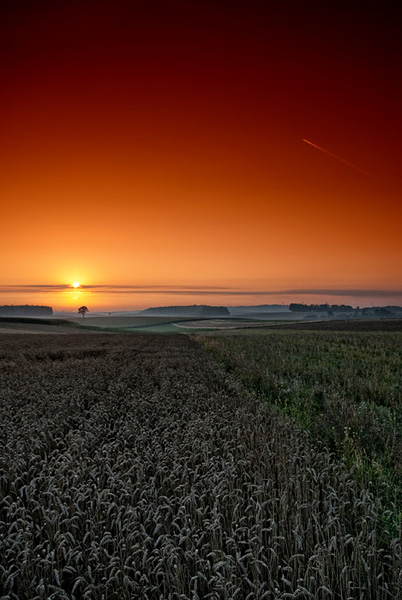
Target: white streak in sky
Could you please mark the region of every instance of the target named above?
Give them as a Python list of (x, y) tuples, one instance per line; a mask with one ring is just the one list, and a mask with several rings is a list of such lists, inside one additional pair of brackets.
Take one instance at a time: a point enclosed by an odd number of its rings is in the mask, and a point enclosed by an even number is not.
[(308, 140), (303, 138), (302, 141), (317, 149), (338, 160), (367, 176), (384, 185), (388, 187), (386, 183), (381, 180), (370, 173), (364, 170), (350, 162), (334, 154), (323, 148)]

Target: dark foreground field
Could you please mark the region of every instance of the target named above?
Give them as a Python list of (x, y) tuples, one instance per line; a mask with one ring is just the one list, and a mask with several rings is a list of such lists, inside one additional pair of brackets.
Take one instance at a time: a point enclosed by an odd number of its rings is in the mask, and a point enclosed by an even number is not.
[(248, 395), (196, 343), (184, 336), (121, 335), (71, 336), (29, 336), (4, 334), (0, 339), (0, 418), (2, 423), (0, 557), (3, 599), (133, 599), (168, 600), (224, 599), (251, 600), (296, 598), (382, 600), (400, 598), (401, 540), (384, 538), (380, 503), (326, 452), (315, 449), (286, 417)]

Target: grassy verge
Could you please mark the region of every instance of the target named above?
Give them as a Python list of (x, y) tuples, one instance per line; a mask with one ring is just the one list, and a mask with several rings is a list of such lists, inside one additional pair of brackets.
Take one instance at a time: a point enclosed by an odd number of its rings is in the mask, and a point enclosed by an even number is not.
[(358, 333), (296, 332), (279, 331), (257, 336), (197, 336), (197, 340), (217, 357), (227, 370), (241, 380), (244, 385), (265, 401), (275, 405), (307, 431), (315, 442), (323, 444), (346, 462), (347, 466), (355, 469), (355, 477), (384, 501), (383, 521), (391, 537), (395, 536), (401, 524), (402, 480), (402, 369), (402, 333)]

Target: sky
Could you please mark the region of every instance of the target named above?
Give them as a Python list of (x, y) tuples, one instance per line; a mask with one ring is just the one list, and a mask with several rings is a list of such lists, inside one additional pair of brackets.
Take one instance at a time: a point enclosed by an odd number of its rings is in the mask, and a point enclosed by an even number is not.
[(309, 1), (165, 0), (84, 0), (20, 2), (4, 0), (0, 8), (0, 142), (0, 304), (46, 304), (57, 310), (75, 310), (84, 303), (90, 310), (125, 310), (173, 304), (239, 305), (298, 302), (350, 303), (355, 306), (402, 304), (402, 167), (402, 67), (401, 15), (388, 0)]

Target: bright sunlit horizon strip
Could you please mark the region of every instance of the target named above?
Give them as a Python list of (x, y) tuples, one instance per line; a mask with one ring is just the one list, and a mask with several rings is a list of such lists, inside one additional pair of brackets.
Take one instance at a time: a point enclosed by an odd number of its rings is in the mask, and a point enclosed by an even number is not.
[(331, 288), (255, 289), (247, 289), (201, 286), (173, 286), (85, 285), (75, 288), (67, 284), (59, 285), (30, 285), (0, 286), (0, 292), (7, 300), (6, 304), (30, 304), (51, 305), (56, 311), (73, 309), (77, 301), (87, 303), (94, 310), (136, 310), (153, 306), (207, 304), (223, 306), (272, 304), (311, 303), (348, 304), (354, 306), (365, 306), (402, 305), (402, 289), (355, 289), (347, 288), (341, 289)]

